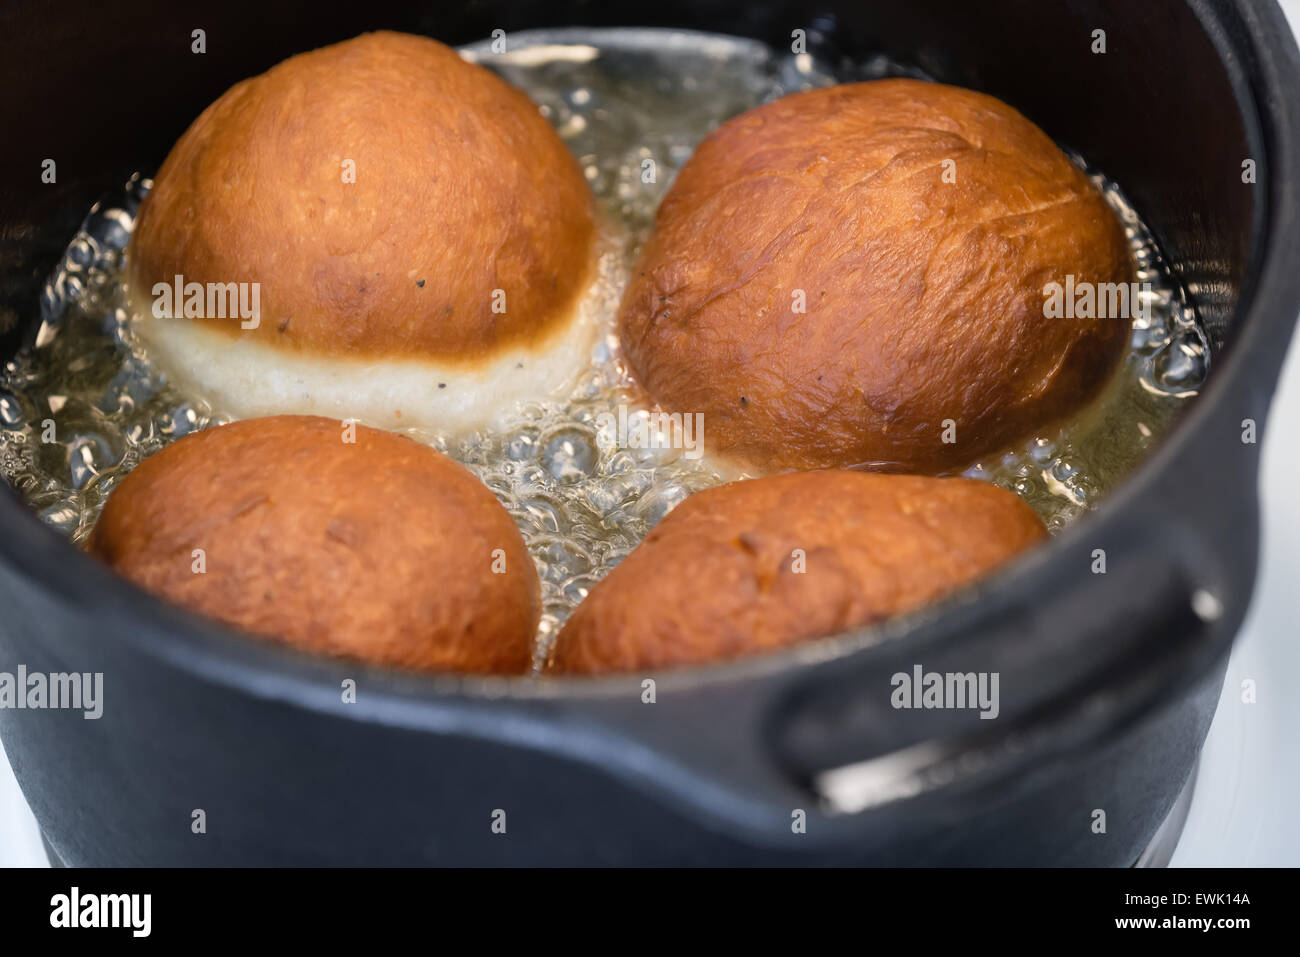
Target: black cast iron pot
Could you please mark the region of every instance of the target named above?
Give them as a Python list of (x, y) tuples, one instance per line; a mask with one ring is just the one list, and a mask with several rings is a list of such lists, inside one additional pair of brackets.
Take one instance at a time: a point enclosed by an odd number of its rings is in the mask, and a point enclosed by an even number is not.
[[(936, 863), (1133, 864), (1189, 776), (1214, 711), (1232, 637), (1250, 598), (1257, 552), (1257, 445), (1242, 443), (1243, 419), (1262, 424), (1300, 301), (1300, 56), (1272, 0), (935, 0), (724, 3), (670, 0), (620, 9), (578, 2), (275, 4), (234, 0), (193, 9), (171, 3), (11, 0), (0, 15), (0, 130), (0, 360), (18, 348), (37, 310), (36, 295), (92, 201), (137, 169), (152, 171), (194, 115), (232, 83), (297, 52), (379, 27), (426, 33), (453, 44), (526, 28), (571, 25), (675, 26), (746, 35), (785, 45), (794, 27), (847, 56), (883, 51), (937, 77), (1002, 97), (1115, 178), (1159, 236), (1211, 333), (1217, 350), (1205, 392), (1145, 463), (1089, 517), (1006, 571), (929, 612), (879, 629), (735, 664), (657, 675), (657, 701), (644, 704), (642, 679), (466, 682), (380, 672), (280, 651), (195, 618), (133, 589), (50, 532), (7, 491), (0, 495), (0, 670), (103, 672), (104, 716), (86, 721), (78, 711), (0, 710), (0, 733), (16, 774), (55, 855), (72, 865), (291, 863)], [(968, 711), (897, 711), (890, 706), (891, 674), (925, 670), (1000, 673), (1001, 716), (984, 722)], [(196, 68), (189, 34), (207, 30), (208, 59)], [(58, 184), (40, 182), (44, 158), (58, 158)], [(1107, 550), (1107, 574), (1090, 573), (1095, 548)], [(1091, 53), (1093, 30), (1107, 31), (1108, 53)], [(1244, 160), (1256, 160), (1258, 182), (1242, 183)], [(344, 679), (357, 680), (356, 703), (342, 702)], [(206, 812), (206, 834), (192, 832), (194, 810)]]

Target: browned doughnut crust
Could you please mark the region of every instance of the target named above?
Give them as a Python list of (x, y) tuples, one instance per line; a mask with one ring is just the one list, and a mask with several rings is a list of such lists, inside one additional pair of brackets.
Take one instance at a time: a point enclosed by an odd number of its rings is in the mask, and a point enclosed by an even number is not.
[[(172, 148), (141, 208), (128, 259), (136, 303), (148, 303), (154, 282), (261, 282), (262, 321), (255, 334), (265, 341), (322, 355), (430, 356), (470, 360), (510, 343), (540, 343), (574, 307), (589, 275), (595, 242), (591, 194), (576, 161), (530, 99), (482, 67), (464, 62), (453, 50), (428, 38), (381, 31), (292, 57), (263, 74), (237, 84), (206, 109)], [(496, 288), (506, 291), (505, 313), (491, 311)], [(343, 182), (343, 161), (355, 161), (355, 183)], [(207, 320), (214, 327), (240, 333), (238, 321)]]
[[(646, 539), (582, 601), (558, 637), (551, 665), (554, 672), (595, 674), (675, 667), (721, 660), (834, 634), (917, 608), (976, 578), (1047, 536), (1035, 512), (1014, 494), (978, 480), (826, 471), (781, 475), (729, 484), (692, 495), (658, 524)], [(796, 549), (803, 551), (803, 571), (798, 571)]]
[[(1044, 319), (1044, 286), (1072, 274), (1091, 283), (1132, 281), (1131, 255), (1121, 227), (1103, 197), (1042, 131), (1001, 101), (972, 91), (911, 80), (881, 80), (790, 95), (733, 118), (703, 140), (660, 206), (655, 229), (620, 307), (621, 338), (633, 370), (655, 400), (670, 411), (705, 413), (713, 449), (772, 470), (872, 464), (901, 471), (942, 472), (968, 463), (1076, 410), (1096, 393), (1123, 353), (1128, 320)], [(941, 442), (945, 418), (956, 423), (956, 443)], [(804, 290), (806, 314), (793, 312), (795, 290)], [(957, 183), (942, 182), (947, 159)]]
[[(540, 608), (538, 576), (517, 527), (490, 491), (470, 472), (431, 448), (392, 433), (356, 426), (355, 443), (345, 443), (342, 422), (316, 417), (282, 416), (242, 421), (186, 436), (141, 463), (114, 490), (89, 540), (88, 550), (143, 588), (167, 600), (246, 631), (302, 649), (386, 666), (477, 673), (522, 673), (528, 671)], [(195, 548), (206, 552), (206, 574), (193, 572)], [(495, 549), (504, 553), (506, 574), (492, 572)]]

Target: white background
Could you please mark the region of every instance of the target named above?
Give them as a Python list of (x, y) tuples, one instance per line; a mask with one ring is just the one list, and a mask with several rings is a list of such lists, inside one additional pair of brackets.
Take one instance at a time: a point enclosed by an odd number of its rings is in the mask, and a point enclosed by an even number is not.
[[(1295, 687), (1300, 670), (1300, 641), (1296, 641), (1300, 611), (1300, 496), (1294, 486), (1300, 475), (1300, 341), (1291, 347), (1262, 448), (1262, 506), (1264, 515), (1261, 572), (1253, 605), (1234, 649), (1220, 705), (1207, 742), (1186, 827), (1172, 862), (1173, 866), (1300, 866), (1300, 690)], [(36, 866), (46, 864), (37, 830), (5, 758), (0, 754), (0, 866)], [(1246, 677), (1256, 681), (1257, 702), (1249, 705), (1241, 703), (1240, 686)], [(1300, 0), (1280, 0), (1292, 26), (1300, 24)]]

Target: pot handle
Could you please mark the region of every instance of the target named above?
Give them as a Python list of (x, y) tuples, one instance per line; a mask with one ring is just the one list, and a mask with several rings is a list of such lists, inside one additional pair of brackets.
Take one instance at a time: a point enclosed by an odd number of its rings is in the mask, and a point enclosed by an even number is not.
[[(1068, 553), (1074, 561), (1036, 563), (1010, 587), (995, 587), (979, 601), (970, 600), (906, 639), (887, 638), (849, 669), (823, 668), (789, 688), (775, 703), (764, 735), (777, 766), (818, 799), (819, 817), (849, 823), (864, 811), (944, 788), (956, 788), (970, 796), (1032, 762), (1082, 751), (1136, 723), (1206, 675), (1225, 656), (1243, 608), (1226, 614), (1215, 556), (1173, 525), (1132, 529), (1103, 573), (1096, 573), (1096, 549), (1075, 547)], [(946, 677), (928, 708), (912, 687), (918, 674)], [(975, 675), (976, 703), (956, 701), (972, 686), (969, 679), (947, 682), (946, 675)]]

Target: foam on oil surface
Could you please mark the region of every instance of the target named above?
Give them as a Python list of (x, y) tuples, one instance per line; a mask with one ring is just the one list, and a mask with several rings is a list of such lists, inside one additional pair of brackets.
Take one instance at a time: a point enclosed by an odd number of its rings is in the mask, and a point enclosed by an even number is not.
[[(500, 54), (485, 42), (462, 51), (531, 95), (577, 156), (601, 208), (604, 230), (596, 283), (588, 297), (595, 343), (570, 395), (545, 401), (506, 400), (494, 425), (457, 436), (457, 430), (401, 430), (453, 456), (479, 475), (516, 519), (539, 569), (545, 610), (539, 634), (539, 655), (578, 600), (643, 538), (650, 527), (691, 492), (738, 476), (671, 450), (605, 448), (597, 439), (597, 417), (623, 406), (636, 409), (636, 390), (619, 355), (614, 321), (620, 294), (673, 176), (705, 134), (731, 116), (783, 94), (844, 81), (919, 74), (881, 58), (832, 68), (812, 54), (782, 55), (755, 41), (678, 31), (573, 29), (514, 35)], [(137, 176), (119, 193), (95, 205), (46, 286), (31, 346), (0, 370), (0, 473), (51, 526), (76, 541), (86, 536), (111, 488), (139, 461), (182, 435), (235, 416), (215, 393), (167, 380), (132, 331), (122, 291), (122, 258), (147, 181)], [(1125, 363), (1097, 403), (1071, 422), (966, 472), (1014, 490), (1034, 506), (1054, 531), (1084, 512), (1133, 467), (1196, 393), (1205, 377), (1209, 354), (1206, 336), (1151, 237), (1116, 185), (1090, 173), (1121, 217), (1135, 253), (1139, 282), (1150, 283), (1150, 317), (1136, 323)]]

